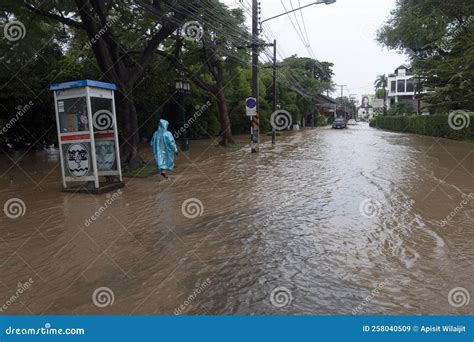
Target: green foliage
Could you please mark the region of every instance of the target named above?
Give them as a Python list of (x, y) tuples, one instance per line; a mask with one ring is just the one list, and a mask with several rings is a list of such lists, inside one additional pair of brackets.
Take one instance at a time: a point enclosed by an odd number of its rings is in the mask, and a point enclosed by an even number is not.
[(426, 89), (433, 91), (424, 98), (433, 108), (444, 111), (461, 108), (474, 109), (474, 93), (472, 89), (474, 78), (474, 2), (470, 0), (456, 0), (452, 1), (436, 0), (406, 0), (397, 2), (397, 6), (386, 23), (378, 32), (378, 41), (383, 45), (391, 49), (401, 50), (409, 55), (413, 63), (414, 72), (424, 83)]
[(407, 116), (376, 116), (370, 126), (385, 129), (400, 132), (412, 133), (430, 136), (446, 138), (458, 140), (474, 140), (474, 114), (470, 114), (470, 126), (460, 130), (453, 129), (449, 124), (449, 119), (448, 115)]
[(412, 114), (412, 110), (410, 106), (406, 103), (401, 102), (391, 105), (391, 106), (387, 113), (388, 116), (394, 116), (403, 115)]
[[(279, 108), (288, 111), (292, 116), (293, 122), (298, 122), (305, 116), (317, 113), (317, 108), (314, 104), (313, 97), (317, 94), (333, 89), (332, 77), (333, 73), (332, 68), (334, 64), (327, 62), (322, 62), (306, 57), (298, 57), (294, 55), (278, 63), (277, 80), (277, 101)], [(263, 84), (260, 88), (262, 92), (266, 92), (267, 95), (260, 100), (262, 130), (271, 130), (269, 119), (272, 112), (272, 105), (273, 99), (272, 84), (271, 63), (263, 65), (261, 76), (261, 80)]]
[[(91, 47), (86, 45), (88, 38), (85, 32), (73, 26), (65, 25), (54, 19), (47, 19), (28, 10), (23, 1), (5, 0), (6, 4), (0, 13), (0, 26), (11, 20), (20, 20), (25, 24), (26, 32), (25, 38), (14, 42), (0, 39), (0, 85), (0, 129), (16, 114), (18, 108), (33, 100), (34, 106), (24, 114), (19, 122), (4, 135), (0, 135), (0, 144), (11, 142), (20, 147), (33, 143), (48, 144), (56, 142), (56, 133), (53, 96), (48, 87), (50, 83), (63, 82), (80, 79), (107, 80)], [(244, 100), (251, 95), (251, 67), (248, 49), (237, 48), (248, 45), (250, 38), (245, 23), (245, 14), (240, 10), (230, 9), (217, 0), (200, 1), (203, 9), (192, 17), (204, 26), (204, 44), (183, 40), (180, 58), (184, 65), (207, 84), (216, 85), (211, 71), (218, 63), (208, 67), (205, 53), (213, 53), (222, 67), (223, 85), (232, 131), (237, 134), (249, 132), (249, 118), (245, 116)], [(211, 104), (188, 129), (190, 138), (208, 138), (218, 135), (221, 131), (215, 95), (192, 82), (191, 91), (183, 103), (175, 91), (175, 81), (179, 76), (174, 65), (164, 57), (158, 56), (148, 64), (128, 95), (133, 101), (137, 112), (140, 137), (144, 140), (149, 139), (155, 130), (159, 118), (169, 119), (171, 131), (182, 123), (177, 115), (178, 105), (185, 107), (188, 119), (194, 114), (198, 105)], [(294, 56), (278, 62), (277, 95), (279, 107), (289, 111), (295, 121), (317, 111), (312, 99), (315, 94), (332, 89), (332, 63)], [(108, 11), (108, 19), (114, 21), (111, 30), (119, 45), (120, 59), (126, 68), (135, 66), (148, 39), (160, 28), (156, 23), (156, 16), (129, 0), (117, 2), (104, 0)], [(270, 119), (273, 109), (272, 76), (271, 69), (261, 68), (260, 79), (260, 115), (262, 132), (271, 130)], [(44, 4), (39, 8), (81, 22), (75, 2), (51, 1)], [(176, 39), (172, 36), (158, 48), (175, 55)], [(117, 102), (120, 135), (124, 136), (120, 106)], [(32, 0), (27, 3), (38, 4)]]
[(315, 121), (315, 125), (318, 127), (327, 126), (328, 124), (328, 119), (326, 117), (322, 116), (317, 116)]
[(344, 97), (341, 98), (341, 97), (336, 98), (336, 101), (340, 104), (341, 104), (344, 109), (348, 112), (356, 113), (357, 112), (357, 108), (355, 104), (348, 97), (344, 96)]
[(382, 89), (377, 89), (376, 91), (375, 98), (378, 99), (384, 99), (384, 90)]
[[(0, 137), (0, 144), (11, 143), (16, 148), (22, 148), (29, 145), (41, 144), (52, 144), (55, 140), (56, 134), (54, 109), (52, 95), (47, 88), (50, 82), (55, 81), (55, 76), (52, 70), (56, 69), (60, 61), (63, 57), (60, 45), (64, 36), (57, 27), (53, 28), (40, 21), (29, 20), (30, 13), (21, 7), (22, 2), (8, 1), (6, 5), (9, 10), (0, 11), (0, 28), (8, 22), (19, 20), (23, 23), (25, 36), (21, 39), (11, 41), (5, 38), (0, 39), (0, 92), (0, 123), (0, 129), (4, 128), (3, 124), (13, 123), (9, 129)], [(10, 12), (15, 9), (15, 13)], [(23, 108), (28, 108), (23, 112)]]
[(380, 89), (384, 90), (383, 89), (387, 87), (387, 79), (386, 75), (378, 75), (374, 84), (376, 90)]

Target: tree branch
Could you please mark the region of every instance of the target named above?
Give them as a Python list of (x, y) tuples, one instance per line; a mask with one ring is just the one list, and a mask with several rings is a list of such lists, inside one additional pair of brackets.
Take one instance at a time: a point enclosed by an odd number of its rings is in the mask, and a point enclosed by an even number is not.
[(175, 19), (179, 16), (175, 14), (174, 18), (168, 16), (163, 11), (159, 9), (155, 1), (153, 5), (142, 0), (135, 0), (135, 2), (151, 13), (158, 17), (161, 27), (148, 42), (136, 67), (131, 70), (130, 77), (133, 81), (139, 78), (153, 57), (155, 52), (160, 44), (174, 32), (179, 26), (179, 20)]
[(46, 11), (44, 11), (36, 7), (31, 4), (26, 0), (24, 0), (24, 4), (26, 8), (32, 12), (48, 18), (56, 20), (60, 22), (69, 26), (84, 30), (85, 28), (82, 23), (69, 18), (66, 18), (60, 15)]

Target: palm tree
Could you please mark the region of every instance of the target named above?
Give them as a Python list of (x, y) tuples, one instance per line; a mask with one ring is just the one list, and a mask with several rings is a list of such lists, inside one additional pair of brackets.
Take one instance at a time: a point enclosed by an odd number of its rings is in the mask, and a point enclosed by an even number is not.
[(374, 84), (376, 90), (381, 89), (383, 89), (384, 107), (384, 115), (386, 115), (387, 108), (386, 107), (386, 92), (387, 82), (387, 78), (385, 74), (381, 75), (378, 75)]

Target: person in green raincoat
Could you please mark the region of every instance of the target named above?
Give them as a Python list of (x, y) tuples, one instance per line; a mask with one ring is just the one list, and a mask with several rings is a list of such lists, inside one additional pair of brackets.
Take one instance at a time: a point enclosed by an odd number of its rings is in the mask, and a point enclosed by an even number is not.
[(161, 119), (159, 122), (157, 131), (154, 134), (151, 141), (151, 146), (157, 170), (166, 180), (168, 178), (165, 172), (169, 170), (173, 170), (175, 166), (174, 161), (174, 155), (178, 152), (174, 137), (171, 133), (167, 130), (169, 125), (168, 121)]

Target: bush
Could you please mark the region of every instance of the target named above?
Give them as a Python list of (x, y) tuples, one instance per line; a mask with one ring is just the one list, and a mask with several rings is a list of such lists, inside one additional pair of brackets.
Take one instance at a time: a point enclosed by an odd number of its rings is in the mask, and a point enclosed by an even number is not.
[(474, 140), (474, 113), (466, 114), (465, 119), (469, 116), (470, 120), (470, 126), (457, 130), (452, 128), (450, 124), (450, 119), (448, 115), (407, 116), (377, 116), (370, 124), (370, 126), (399, 132), (413, 133), (423, 135), (459, 140)]
[(413, 112), (413, 111), (409, 106), (408, 104), (403, 102), (398, 102), (400, 103), (396, 103), (393, 105), (391, 107), (387, 112), (387, 115), (392, 116), (403, 115), (408, 114)]
[(317, 116), (319, 117), (316, 117), (315, 123), (317, 127), (319, 127), (328, 125), (328, 119), (326, 117), (322, 116)]

